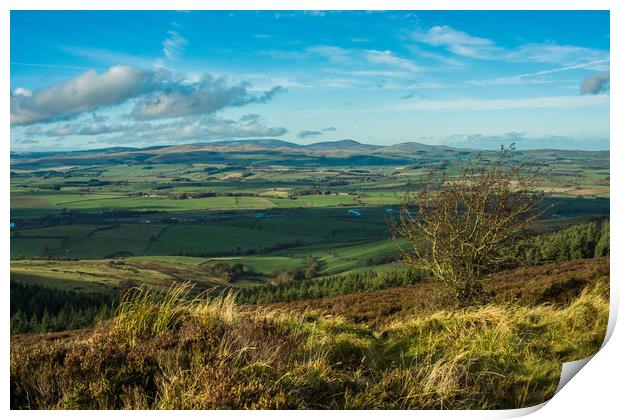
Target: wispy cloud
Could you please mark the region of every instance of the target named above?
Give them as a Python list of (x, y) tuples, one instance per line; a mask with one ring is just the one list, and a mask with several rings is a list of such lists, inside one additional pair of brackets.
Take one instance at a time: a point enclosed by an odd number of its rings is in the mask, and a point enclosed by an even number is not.
[(47, 137), (60, 137), (73, 135), (94, 136), (124, 131), (131, 129), (131, 126), (127, 125), (114, 123), (115, 124), (103, 124), (94, 122), (96, 123), (81, 124), (79, 123), (67, 123), (54, 126), (45, 132)]
[(322, 80), (317, 84), (325, 87), (346, 89), (361, 88), (367, 86), (364, 82), (358, 79), (348, 78), (327, 78)]
[(412, 39), (421, 43), (436, 47), (442, 47), (456, 55), (475, 59), (530, 63), (560, 64), (565, 66), (578, 65), (584, 65), (588, 63), (599, 63), (604, 60), (609, 60), (609, 53), (605, 51), (569, 45), (560, 45), (552, 42), (540, 43), (529, 43), (513, 48), (506, 48), (498, 45), (491, 39), (474, 36), (447, 26), (435, 26), (426, 31), (418, 31), (411, 34)]
[(421, 67), (411, 60), (401, 58), (397, 57), (390, 51), (367, 50), (365, 53), (366, 58), (369, 62), (377, 64), (381, 64), (403, 69), (409, 72), (418, 72), (422, 71)]
[(381, 75), (379, 72), (388, 77), (402, 77), (408, 73), (417, 73), (423, 71), (422, 67), (412, 59), (400, 57), (390, 50), (383, 50), (352, 48), (344, 48), (339, 46), (329, 45), (316, 45), (301, 51), (281, 51), (277, 50), (261, 51), (260, 54), (269, 56), (278, 59), (292, 61), (307, 61), (313, 58), (320, 57), (328, 61), (341, 67), (338, 71), (343, 71), (342, 66), (353, 67), (357, 67), (358, 75), (364, 75), (360, 72), (366, 72), (366, 75)]
[(35, 63), (13, 62), (10, 62), (10, 65), (32, 67), (53, 68), (66, 69), (89, 70), (93, 68), (91, 67), (82, 66), (66, 65), (57, 64)]
[[(120, 65), (145, 68), (151, 68), (155, 62), (155, 58), (152, 58), (130, 54), (119, 51), (113, 51), (108, 49), (90, 48), (71, 46), (62, 46), (61, 50), (76, 57), (85, 58), (89, 60), (107, 65)], [(92, 69), (92, 67), (88, 67), (87, 69)]]
[(317, 46), (309, 47), (306, 51), (309, 53), (318, 55), (322, 56), (335, 63), (344, 64), (348, 63), (352, 63), (354, 58), (351, 50), (343, 48), (336, 46), (321, 45)]
[(519, 84), (533, 84), (562, 82), (543, 78), (540, 77), (542, 76), (575, 70), (594, 70), (607, 68), (609, 64), (609, 59), (602, 59), (579, 64), (571, 65), (539, 71), (538, 72), (526, 73), (511, 76), (489, 79), (467, 81), (468, 84), (477, 85), (496, 85)]
[(431, 51), (418, 45), (407, 45), (406, 48), (410, 51), (412, 55), (418, 59), (423, 58), (436, 62), (440, 65), (434, 64), (433, 67), (433, 71), (451, 71), (465, 67), (465, 63), (461, 60), (448, 53), (440, 53), (436, 51)]
[[(223, 118), (211, 115), (198, 118), (191, 117), (162, 122), (117, 123), (105, 124), (86, 122), (56, 123), (42, 132), (40, 125), (31, 127), (26, 131), (33, 131), (26, 137), (11, 138), (13, 143), (20, 145), (39, 143), (42, 136), (53, 139), (58, 142), (70, 137), (79, 136), (94, 137), (88, 144), (106, 145), (125, 144), (129, 136), (133, 144), (144, 146), (156, 144), (172, 144), (185, 142), (204, 141), (223, 139), (257, 137), (280, 137), (289, 131), (284, 127), (273, 127), (266, 124), (263, 117), (256, 114), (246, 114), (236, 120)], [(36, 132), (30, 128), (37, 127)]]
[(98, 141), (113, 144), (123, 143), (126, 139), (127, 133), (131, 134), (133, 141), (141, 145), (166, 144), (176, 144), (185, 142), (202, 141), (236, 138), (265, 137), (280, 137), (289, 131), (284, 127), (273, 127), (267, 126), (259, 115), (253, 114), (247, 114), (237, 120), (220, 118), (212, 115), (199, 118), (184, 118), (161, 124), (146, 123), (142, 124), (135, 124), (120, 136), (106, 138)]
[(346, 70), (340, 69), (334, 68), (336, 69), (330, 69), (329, 71), (334, 73), (350, 75), (350, 76), (369, 77), (397, 78), (407, 78), (411, 77), (411, 73), (403, 71), (397, 70), (378, 70), (374, 69), (358, 70)]
[(183, 37), (176, 31), (168, 31), (168, 38), (165, 39), (162, 44), (164, 56), (169, 60), (174, 60), (178, 58), (183, 52), (184, 48), (187, 44), (187, 40)]
[(567, 66), (585, 66), (600, 65), (601, 62), (609, 61), (609, 53), (605, 51), (569, 45), (560, 45), (550, 42), (545, 43), (532, 43), (523, 45), (511, 50), (506, 49), (499, 59), (513, 62), (559, 64)]
[(391, 106), (395, 109), (401, 110), (424, 111), (492, 111), (516, 109), (557, 108), (576, 108), (598, 106), (609, 106), (609, 97), (604, 95), (586, 97), (584, 96), (561, 96), (529, 98), (507, 99), (480, 99), (472, 98), (441, 100), (418, 100), (407, 102), (402, 102)]
[(445, 48), (455, 54), (467, 57), (481, 59), (491, 59), (501, 50), (496, 46), (492, 40), (472, 36), (464, 32), (456, 30), (448, 26), (435, 26), (425, 32), (414, 32), (412, 36), (414, 40), (434, 46), (440, 46)]

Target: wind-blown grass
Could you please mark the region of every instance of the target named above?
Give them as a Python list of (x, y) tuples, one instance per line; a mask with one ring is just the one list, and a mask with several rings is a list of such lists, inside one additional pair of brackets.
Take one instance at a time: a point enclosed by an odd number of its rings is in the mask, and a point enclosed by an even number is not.
[(562, 362), (583, 358), (597, 351), (605, 335), (609, 302), (608, 279), (601, 279), (565, 305), (544, 305), (526, 306), (495, 304), (477, 308), (437, 312), (429, 316), (414, 316), (374, 329), (347, 321), (340, 317), (241, 307), (237, 306), (233, 295), (222, 295), (213, 299), (192, 296), (188, 285), (177, 285), (163, 297), (146, 290), (135, 291), (122, 303), (117, 316), (108, 327), (103, 326), (88, 336), (40, 344), (13, 344), (11, 351), (11, 408), (108, 408), (195, 409), (234, 408), (430, 409), (441, 408), (465, 409), (516, 408), (541, 403), (552, 396), (558, 383)]
[(144, 335), (160, 333), (174, 328), (180, 321), (183, 316), (198, 299), (190, 297), (192, 287), (190, 282), (171, 286), (167, 293), (161, 294), (148, 287), (132, 288), (125, 293), (118, 307), (112, 326), (113, 332), (133, 342)]

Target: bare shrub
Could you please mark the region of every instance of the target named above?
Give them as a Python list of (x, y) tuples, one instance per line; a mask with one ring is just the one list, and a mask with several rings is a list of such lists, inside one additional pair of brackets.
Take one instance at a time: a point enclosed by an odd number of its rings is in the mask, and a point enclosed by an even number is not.
[[(542, 206), (543, 193), (536, 190), (536, 185), (546, 173), (537, 164), (512, 161), (514, 148), (501, 149), (497, 158), (493, 161), (480, 156), (461, 165), (456, 175), (431, 171), (423, 189), (416, 194), (408, 192), (403, 199), (399, 221), (393, 225), (394, 236), (406, 263), (417, 264), (429, 270), (436, 279), (444, 283), (457, 301), (466, 304), (475, 301), (482, 291), (481, 277), (504, 265), (509, 257), (500, 249), (516, 240), (546, 210)], [(404, 249), (397, 238), (404, 238), (412, 249)]]

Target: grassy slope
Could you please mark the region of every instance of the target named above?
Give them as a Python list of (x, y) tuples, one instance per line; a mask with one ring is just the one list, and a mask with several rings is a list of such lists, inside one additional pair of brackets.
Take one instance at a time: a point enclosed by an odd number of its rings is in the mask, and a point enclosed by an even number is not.
[[(189, 300), (179, 289), (162, 302), (143, 294), (126, 303), (111, 324), (93, 331), (46, 341), (39, 336), (14, 337), (11, 348), (11, 408), (455, 408), (514, 408), (537, 404), (553, 396), (563, 362), (583, 358), (597, 351), (605, 335), (609, 297), (605, 260), (575, 262), (573, 266), (559, 266), (555, 278), (551, 266), (504, 273), (505, 285), (499, 280), (493, 303), (470, 309), (429, 308), (426, 313), (404, 312), (396, 319), (381, 325), (355, 324), (341, 316), (267, 308), (236, 307), (231, 299), (220, 298), (210, 302)], [(549, 281), (545, 289), (570, 290), (570, 293), (552, 293), (554, 304), (525, 305), (536, 270)], [(581, 265), (586, 281), (580, 286), (567, 284), (565, 275)], [(516, 288), (502, 288), (517, 281)], [(542, 295), (534, 290), (530, 297)]]
[(52, 261), (41, 260), (29, 261), (13, 261), (11, 267), (11, 280), (20, 282), (37, 284), (43, 286), (74, 290), (111, 292), (121, 285), (128, 282), (135, 285), (144, 284), (155, 287), (168, 287), (175, 282), (191, 280), (200, 288), (212, 286), (222, 283), (194, 262), (179, 261), (177, 256), (169, 260), (155, 261), (147, 259), (129, 259), (124, 261), (108, 260)]
[[(388, 240), (361, 242), (326, 243), (324, 238), (331, 232), (317, 227), (313, 234), (314, 218), (308, 226), (301, 224), (287, 234), (288, 222), (281, 226), (268, 219), (261, 230), (247, 229), (224, 223), (218, 226), (200, 225), (172, 225), (152, 241), (148, 238), (163, 230), (162, 225), (119, 225), (110, 229), (95, 225), (71, 225), (49, 228), (25, 230), (22, 237), (12, 238), (11, 252), (20, 255), (36, 254), (47, 244), (51, 254), (86, 259), (81, 261), (13, 260), (11, 264), (11, 278), (20, 281), (32, 281), (51, 287), (70, 287), (70, 281), (75, 279), (77, 287), (83, 287), (83, 282), (99, 282), (114, 286), (133, 270), (132, 279), (152, 284), (154, 279), (161, 277), (142, 272), (146, 268), (155, 272), (165, 274), (174, 271), (176, 277), (163, 276), (172, 280), (204, 280), (205, 274), (198, 266), (205, 263), (211, 265), (220, 261), (230, 264), (241, 263), (260, 277), (269, 275), (277, 271), (306, 267), (305, 257), (314, 256), (319, 261), (322, 274), (332, 274), (354, 270), (383, 269), (388, 265), (368, 265), (368, 260), (397, 254), (397, 248)], [(212, 257), (159, 256), (151, 255), (131, 257), (121, 260), (124, 264), (114, 265), (111, 259), (95, 259), (120, 249), (140, 253), (139, 247), (146, 247), (148, 252), (156, 254), (183, 250), (189, 252), (203, 252), (227, 250), (232, 253), (238, 246), (242, 249), (291, 242), (299, 240), (306, 244), (264, 255)], [(367, 233), (352, 222), (345, 221), (333, 240), (356, 234), (361, 237)], [(63, 241), (60, 236), (66, 232), (76, 233), (72, 239)]]
[[(486, 301), (492, 303), (527, 305), (552, 304), (563, 304), (576, 296), (586, 287), (602, 279), (609, 279), (609, 257), (596, 258), (546, 264), (539, 266), (519, 268), (494, 274), (485, 279)], [(347, 295), (269, 304), (270, 309), (301, 312), (310, 310), (325, 316), (339, 316), (356, 323), (364, 323), (371, 326), (383, 325), (406, 316), (421, 316), (430, 314), (438, 310), (447, 310), (454, 309), (454, 305), (446, 301), (438, 285), (432, 282), (422, 282), (414, 285), (369, 292), (360, 292)]]

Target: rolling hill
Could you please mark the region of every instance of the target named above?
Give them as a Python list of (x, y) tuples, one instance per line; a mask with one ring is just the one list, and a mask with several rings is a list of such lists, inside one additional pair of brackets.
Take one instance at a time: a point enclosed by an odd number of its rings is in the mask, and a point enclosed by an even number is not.
[[(265, 165), (314, 166), (318, 165), (337, 166), (373, 166), (426, 163), (470, 157), (480, 154), (491, 154), (495, 152), (472, 149), (463, 149), (440, 145), (430, 145), (414, 142), (406, 142), (389, 146), (369, 145), (350, 139), (320, 142), (304, 145), (276, 139), (250, 139), (246, 140), (225, 140), (206, 143), (153, 146), (139, 149), (120, 147), (57, 153), (33, 152), (11, 153), (11, 164), (13, 168), (32, 169), (59, 166), (109, 164), (194, 163), (218, 163), (225, 162), (230, 165)], [(516, 152), (519, 157), (552, 160), (599, 159), (608, 161), (610, 151), (527, 150)]]

